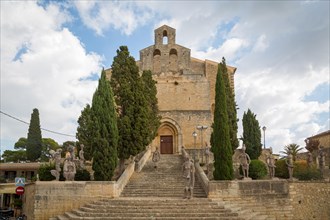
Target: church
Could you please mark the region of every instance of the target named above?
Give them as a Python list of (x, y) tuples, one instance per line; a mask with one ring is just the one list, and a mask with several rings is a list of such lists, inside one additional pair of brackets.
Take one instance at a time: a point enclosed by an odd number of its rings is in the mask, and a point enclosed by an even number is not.
[[(161, 124), (157, 132), (157, 136), (152, 143), (152, 147), (158, 146), (162, 154), (180, 154), (182, 145), (187, 149), (206, 147), (206, 143), (209, 146), (215, 101), (215, 87), (218, 63), (210, 60), (202, 60), (191, 57), (191, 50), (183, 46), (176, 44), (176, 30), (166, 25), (164, 25), (154, 30), (155, 44), (140, 50), (140, 57), (137, 63), (140, 71), (151, 70), (153, 74), (153, 79), (157, 81), (157, 94), (159, 110), (161, 117)], [(230, 77), (230, 85), (234, 93), (234, 75), (237, 68), (227, 66)], [(193, 136), (194, 131), (197, 135)]]

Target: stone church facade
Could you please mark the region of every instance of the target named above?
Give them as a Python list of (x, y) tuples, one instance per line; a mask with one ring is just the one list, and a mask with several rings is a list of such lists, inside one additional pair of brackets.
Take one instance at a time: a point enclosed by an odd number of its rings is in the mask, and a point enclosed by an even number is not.
[[(192, 132), (197, 131), (196, 144), (196, 149), (201, 148), (201, 143), (209, 145), (213, 117), (215, 94), (215, 87), (218, 62), (207, 60), (202, 60), (191, 57), (191, 50), (183, 46), (176, 44), (176, 30), (166, 25), (164, 25), (154, 30), (155, 38), (155, 44), (145, 48), (140, 51), (140, 59), (137, 64), (141, 72), (144, 70), (151, 70), (153, 74), (153, 78), (157, 81), (157, 95), (160, 114), (162, 117), (160, 126), (158, 130), (157, 137), (153, 140), (152, 145), (154, 147), (158, 146), (162, 154), (180, 154), (182, 145), (187, 149), (192, 149), (195, 145), (195, 141)], [(230, 83), (234, 93), (234, 74), (237, 68), (227, 66), (230, 77)], [(195, 128), (200, 125), (209, 127), (202, 131)]]

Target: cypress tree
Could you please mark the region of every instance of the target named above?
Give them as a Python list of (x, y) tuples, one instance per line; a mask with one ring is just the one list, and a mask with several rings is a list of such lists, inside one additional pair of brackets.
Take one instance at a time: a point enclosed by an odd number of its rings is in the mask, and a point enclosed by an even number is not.
[(232, 89), (230, 86), (230, 78), (226, 64), (225, 58), (222, 58), (222, 61), (223, 65), (221, 65), (222, 70), (223, 74), (225, 87), (226, 91), (227, 111), (228, 117), (228, 123), (230, 136), (230, 140), (233, 153), (237, 147), (238, 147), (239, 143), (237, 136), (237, 132), (238, 128), (237, 123), (237, 117), (236, 104), (234, 94)]
[(96, 181), (110, 181), (113, 175), (114, 175), (114, 171), (117, 165), (117, 157), (118, 135), (117, 120), (114, 102), (113, 94), (109, 83), (106, 79), (106, 75), (103, 69), (99, 82), (98, 87), (93, 95), (91, 111), (91, 118), (93, 122), (93, 138), (91, 144), (94, 158), (93, 163), (94, 176)]
[(33, 109), (33, 113), (31, 114), (31, 118), (29, 127), (28, 131), (27, 140), (26, 152), (27, 160), (34, 161), (41, 157), (42, 149), (42, 138), (40, 125), (39, 112), (37, 108)]
[(258, 120), (257, 121), (256, 116), (249, 108), (247, 112), (248, 113), (244, 112), (242, 121), (243, 127), (243, 136), (242, 140), (246, 147), (246, 153), (250, 155), (251, 160), (256, 159), (260, 156), (262, 151), (261, 136), (261, 132)]
[(110, 83), (114, 92), (118, 115), (118, 127), (119, 133), (118, 150), (121, 166), (121, 171), (123, 168), (124, 160), (136, 155), (144, 150), (150, 134), (148, 126), (148, 115), (147, 106), (148, 104), (144, 93), (142, 81), (139, 75), (139, 70), (135, 60), (129, 53), (127, 46), (121, 46), (117, 51), (117, 56), (115, 56), (113, 62), (111, 79)]
[(215, 169), (213, 174), (215, 180), (230, 180), (233, 178), (232, 155), (232, 149), (230, 141), (230, 137), (228, 123), (227, 104), (226, 100), (225, 85), (223, 75), (224, 75), (223, 71), (226, 66), (223, 59), (223, 62), (218, 65), (218, 69), (216, 81), (216, 87), (215, 102), (214, 121), (212, 126), (213, 130), (211, 136), (211, 149), (214, 154), (214, 167)]
[(87, 104), (85, 108), (81, 112), (81, 114), (78, 120), (78, 124), (76, 136), (79, 141), (80, 144), (84, 144), (84, 156), (86, 160), (91, 160), (93, 155), (93, 151), (91, 141), (92, 143), (94, 129), (93, 128), (93, 124), (91, 112), (91, 108), (89, 104)]
[(148, 119), (149, 135), (147, 139), (146, 137), (146, 141), (145, 145), (149, 144), (155, 137), (157, 133), (157, 131), (160, 125), (160, 121), (161, 117), (159, 115), (157, 92), (156, 81), (152, 79), (152, 73), (149, 69), (148, 71), (143, 71), (142, 76), (144, 94), (148, 103), (147, 109), (148, 111)]

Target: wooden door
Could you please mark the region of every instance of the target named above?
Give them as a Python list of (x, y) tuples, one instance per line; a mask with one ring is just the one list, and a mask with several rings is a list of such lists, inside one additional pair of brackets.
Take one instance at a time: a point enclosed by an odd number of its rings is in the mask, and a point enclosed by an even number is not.
[(160, 136), (160, 150), (161, 154), (173, 154), (173, 136)]

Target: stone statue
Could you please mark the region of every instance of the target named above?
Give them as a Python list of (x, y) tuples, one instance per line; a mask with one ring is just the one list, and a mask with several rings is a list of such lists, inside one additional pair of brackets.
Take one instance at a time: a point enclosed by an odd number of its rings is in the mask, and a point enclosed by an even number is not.
[(289, 175), (289, 179), (292, 180), (293, 178), (293, 167), (294, 169), (293, 161), (293, 157), (291, 153), (290, 153), (287, 158), (286, 163), (286, 164), (288, 168)]
[(251, 160), (248, 154), (245, 152), (246, 148), (244, 144), (243, 145), (242, 149), (243, 151), (241, 155), (240, 153), (239, 159), (241, 167), (242, 167), (243, 175), (244, 178), (248, 178), (249, 176), (249, 165), (251, 161)]
[(153, 153), (152, 160), (154, 163), (154, 168), (157, 168), (157, 165), (160, 159), (160, 153), (158, 147), (156, 147), (156, 149)]
[(84, 151), (83, 152), (84, 145), (82, 144), (80, 145), (81, 149), (79, 152), (79, 157), (80, 165), (80, 169), (84, 169), (85, 167), (84, 162), (85, 164)]
[(75, 159), (74, 150), (74, 146), (70, 145), (68, 147), (68, 152), (66, 154), (66, 158), (70, 157), (73, 161)]
[(320, 145), (318, 158), (319, 160), (319, 168), (322, 176), (323, 176), (323, 172), (325, 165), (325, 153), (323, 148), (325, 147), (321, 146)]
[(183, 176), (185, 179), (185, 185), (184, 194), (184, 198), (190, 199), (193, 197), (193, 193), (195, 178), (195, 169), (194, 165), (193, 160), (190, 160), (189, 157), (185, 157), (185, 161), (182, 167), (183, 169)]
[(61, 155), (62, 149), (57, 149), (56, 152), (53, 150), (51, 150), (49, 151), (52, 157), (55, 162), (55, 170), (51, 170), (51, 174), (57, 179), (54, 180), (59, 181), (61, 169), (60, 165), (61, 161)]
[(313, 157), (311, 152), (308, 152), (307, 161), (308, 168), (311, 168), (313, 164)]
[(210, 148), (207, 143), (205, 143), (206, 147), (205, 146), (205, 150), (206, 164), (208, 168), (209, 163), (210, 153), (211, 155)]
[(63, 170), (63, 175), (67, 182), (68, 181), (74, 181), (74, 179), (76, 172), (76, 166), (72, 158), (68, 157), (69, 158), (66, 158), (64, 163)]
[(270, 147), (270, 153), (267, 158), (266, 161), (269, 169), (269, 173), (270, 179), (273, 179), (275, 175), (275, 160), (272, 154), (272, 150)]

